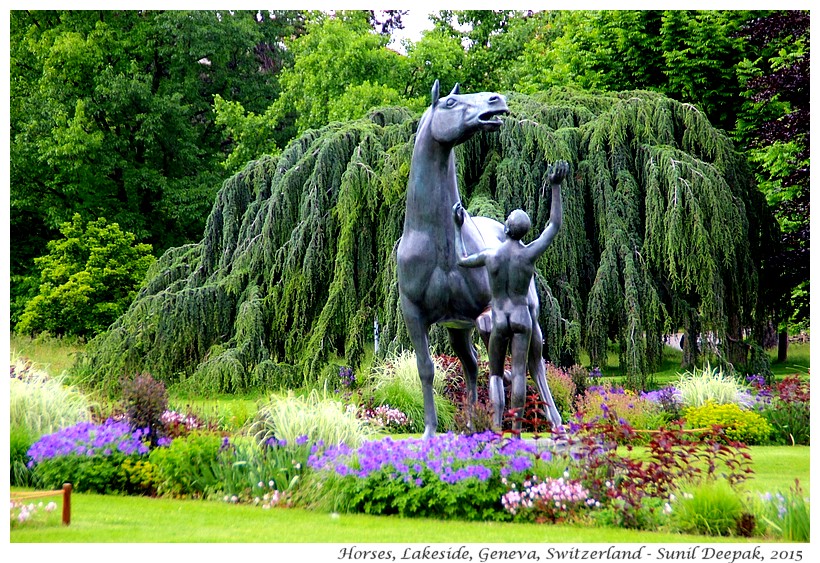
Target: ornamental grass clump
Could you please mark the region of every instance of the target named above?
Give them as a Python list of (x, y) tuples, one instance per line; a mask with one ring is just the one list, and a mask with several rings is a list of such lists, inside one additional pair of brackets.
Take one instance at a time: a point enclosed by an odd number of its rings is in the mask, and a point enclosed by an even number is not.
[(751, 390), (747, 385), (743, 384), (731, 375), (724, 373), (722, 369), (707, 364), (705, 367), (686, 372), (680, 375), (680, 380), (674, 384), (680, 395), (684, 407), (697, 407), (705, 404), (710, 401), (716, 404), (739, 404), (748, 407)]
[(110, 420), (102, 424), (83, 422), (42, 437), (32, 445), (28, 452), (30, 459), (29, 466), (37, 483), (47, 489), (60, 488), (64, 482), (71, 482), (77, 492), (128, 492), (130, 484), (126, 474), (122, 469), (123, 462), (128, 458), (136, 459), (148, 453), (147, 434), (145, 429), (134, 430), (127, 422)]
[(78, 390), (66, 384), (63, 376), (51, 377), (45, 372), (34, 368), (31, 362), (18, 358), (10, 366), (9, 420), (11, 428), (24, 428), (33, 439), (80, 422), (91, 421), (92, 402)]
[(681, 488), (676, 495), (676, 499), (671, 505), (671, 511), (673, 526), (684, 533), (694, 533), (715, 536), (728, 536), (737, 535), (744, 516), (747, 512), (743, 502), (737, 491), (732, 488), (724, 479), (702, 481), (697, 484)]
[(372, 514), (451, 518), (471, 520), (509, 520), (513, 516), (503, 509), (499, 499), (508, 491), (504, 482), (523, 482), (536, 468), (541, 459), (549, 459), (550, 453), (542, 450), (533, 442), (505, 439), (491, 432), (467, 436), (450, 433), (437, 435), (429, 439), (413, 439), (395, 440), (389, 437), (376, 441), (366, 442), (357, 448), (341, 445), (325, 448), (318, 445), (308, 461), (323, 483), (334, 481), (331, 486), (338, 494), (337, 506), (331, 508)]
[(345, 443), (355, 446), (376, 435), (377, 430), (356, 416), (355, 410), (348, 410), (345, 404), (340, 401), (324, 396), (314, 389), (308, 395), (300, 396), (290, 392), (286, 395), (272, 395), (268, 402), (260, 407), (250, 427), (250, 432), (258, 443), (264, 443), (273, 438), (293, 443), (300, 437), (306, 436), (310, 443), (320, 442), (330, 445)]

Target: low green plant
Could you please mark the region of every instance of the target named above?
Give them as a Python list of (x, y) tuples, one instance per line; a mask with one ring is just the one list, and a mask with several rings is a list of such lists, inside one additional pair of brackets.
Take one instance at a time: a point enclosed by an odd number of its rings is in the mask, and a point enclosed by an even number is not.
[(177, 497), (203, 497), (205, 493), (214, 489), (218, 482), (213, 469), (222, 448), (227, 446), (227, 439), (215, 432), (203, 431), (195, 431), (175, 439), (167, 446), (154, 449), (149, 454), (149, 462), (156, 467), (160, 475), (157, 490), (159, 494)]
[(27, 453), (34, 441), (28, 430), (20, 426), (10, 427), (10, 482), (11, 486), (31, 486), (34, 484), (32, 474), (27, 465), (30, 459)]
[(810, 417), (811, 413), (810, 404), (806, 402), (798, 402), (786, 403), (775, 399), (768, 407), (763, 410), (762, 414), (770, 424), (772, 429), (771, 436), (772, 443), (780, 445), (810, 445), (810, 438), (811, 430)]
[(743, 502), (737, 492), (724, 479), (715, 479), (700, 482), (694, 485), (681, 487), (676, 494), (676, 498), (671, 505), (672, 521), (675, 528), (686, 533), (695, 533), (713, 536), (724, 536), (737, 535), (738, 525), (747, 512)]
[(121, 467), (123, 475), (128, 487), (128, 491), (134, 494), (139, 494), (151, 496), (156, 492), (161, 480), (161, 474), (158, 468), (148, 460), (142, 459), (134, 459), (130, 457), (123, 460)]
[[(412, 431), (419, 432), (424, 431), (424, 406), (420, 380), (418, 374), (415, 354), (411, 351), (406, 351), (374, 367), (364, 390), (363, 395), (372, 397), (374, 405), (389, 405), (405, 413), (412, 422)], [(441, 431), (453, 428), (455, 416), (455, 405), (444, 396), (447, 369), (454, 369), (454, 364), (447, 364), (434, 357), (436, 373), (433, 384), (434, 392), (434, 400), (438, 417), (438, 426)]]
[[(618, 420), (636, 430), (656, 429), (663, 424), (664, 418), (661, 406), (635, 392), (618, 387), (606, 387), (597, 386), (588, 388), (584, 395), (576, 400), (577, 409), (585, 422), (608, 417), (611, 413)], [(634, 437), (640, 440), (640, 435)]]
[(740, 442), (751, 445), (765, 444), (768, 440), (773, 428), (762, 415), (752, 411), (745, 410), (733, 403), (723, 404), (717, 404), (710, 401), (700, 406), (684, 408), (683, 414), (688, 426), (692, 428), (708, 428), (714, 426), (720, 426), (728, 440)]
[(724, 373), (720, 367), (712, 367), (708, 364), (702, 368), (697, 368), (680, 375), (679, 381), (674, 384), (680, 396), (684, 407), (695, 407), (703, 405), (710, 401), (717, 404), (738, 403), (748, 396), (749, 388), (731, 375)]
[(260, 444), (250, 437), (235, 437), (221, 450), (214, 466), (214, 474), (217, 482), (214, 492), (234, 502), (257, 500), (275, 492), (288, 494), (293, 491), (306, 469), (311, 446), (305, 437), (299, 438), (293, 442), (275, 439)]
[(305, 437), (311, 443), (322, 442), (329, 445), (344, 443), (353, 446), (360, 444), (367, 438), (376, 434), (376, 430), (356, 416), (356, 409), (347, 407), (340, 401), (313, 390), (308, 395), (300, 396), (290, 392), (286, 395), (275, 394), (259, 408), (256, 418), (250, 426), (250, 432), (260, 444), (274, 438), (292, 443)]
[(66, 384), (63, 376), (52, 377), (44, 371), (34, 368), (32, 363), (22, 358), (12, 360), (9, 396), (9, 422), (11, 428), (24, 428), (32, 438), (36, 438), (83, 421), (90, 421), (92, 412), (92, 402), (79, 390)]
[(778, 492), (774, 494), (768, 493), (761, 493), (755, 505), (758, 517), (763, 523), (766, 532), (781, 540), (799, 542), (810, 542), (810, 517), (809, 502), (804, 496), (803, 491), (797, 479), (794, 486), (786, 493)]

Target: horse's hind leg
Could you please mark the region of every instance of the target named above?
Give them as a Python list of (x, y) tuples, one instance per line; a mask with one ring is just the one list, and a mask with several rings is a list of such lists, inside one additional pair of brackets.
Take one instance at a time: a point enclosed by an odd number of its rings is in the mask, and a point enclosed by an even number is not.
[(468, 419), (472, 427), (473, 409), (478, 400), (477, 389), (477, 378), (478, 368), (476, 352), (471, 340), (472, 329), (464, 329), (448, 328), (449, 340), (454, 352), (461, 362), (465, 377), (467, 388), (467, 397)]
[(542, 400), (546, 406), (546, 414), (551, 423), (553, 428), (559, 428), (562, 423), (560, 414), (555, 405), (551, 392), (547, 383), (545, 365), (542, 356), (542, 332), (536, 320), (533, 325), (528, 358), (528, 370), (536, 384), (538, 390)]
[(415, 352), (418, 371), (421, 383), (424, 408), (424, 419), (425, 427), (423, 438), (429, 438), (435, 435), (437, 427), (437, 416), (433, 392), (433, 384), (435, 369), (429, 350), (428, 332), (429, 328), (424, 322), (417, 306), (402, 295), (401, 303), (404, 320)]

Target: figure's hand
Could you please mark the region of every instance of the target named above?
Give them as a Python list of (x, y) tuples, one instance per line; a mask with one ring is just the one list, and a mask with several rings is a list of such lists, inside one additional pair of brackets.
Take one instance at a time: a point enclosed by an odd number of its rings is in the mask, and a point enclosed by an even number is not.
[(459, 229), (463, 225), (464, 219), (464, 210), (460, 202), (456, 202), (453, 207), (453, 219), (455, 224)]
[(548, 178), (551, 185), (560, 184), (567, 175), (569, 171), (569, 164), (565, 161), (562, 160), (555, 163), (551, 168)]

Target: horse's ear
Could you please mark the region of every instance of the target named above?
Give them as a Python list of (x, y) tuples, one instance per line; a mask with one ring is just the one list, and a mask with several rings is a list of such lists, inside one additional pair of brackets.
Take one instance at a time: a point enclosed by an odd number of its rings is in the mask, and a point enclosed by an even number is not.
[(432, 88), (431, 97), (432, 97), (432, 101), (431, 105), (435, 105), (438, 100), (440, 96), (440, 91), (439, 93), (440, 88), (440, 84), (438, 79), (436, 79)]
[(456, 95), (460, 94), (460, 87), (459, 83), (456, 83), (453, 89), (450, 94), (451, 95)]

